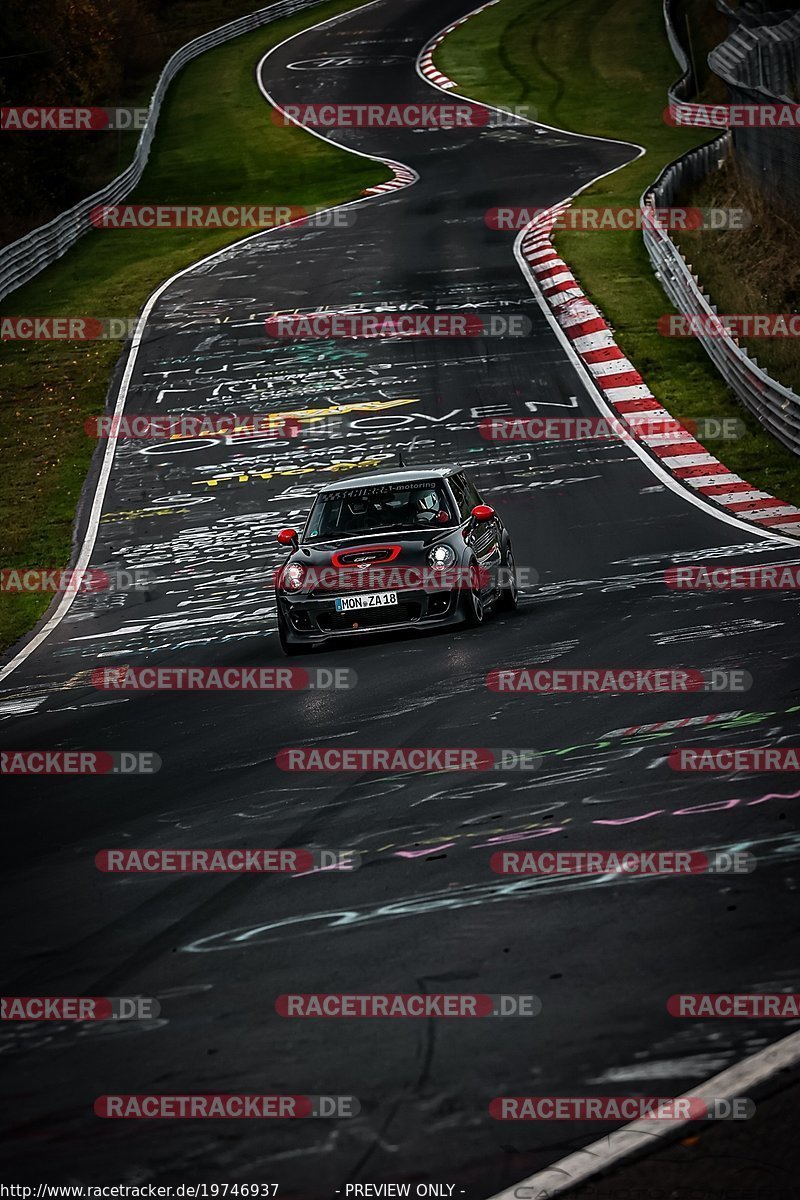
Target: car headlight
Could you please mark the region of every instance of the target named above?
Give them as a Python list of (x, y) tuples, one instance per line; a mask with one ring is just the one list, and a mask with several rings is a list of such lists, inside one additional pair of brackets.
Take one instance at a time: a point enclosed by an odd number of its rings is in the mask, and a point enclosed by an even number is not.
[(428, 554), (427, 559), (430, 566), (441, 569), (449, 567), (453, 565), (456, 559), (456, 554), (452, 547), (447, 544), (440, 544), (431, 549)]
[(291, 563), (283, 571), (281, 582), (284, 589), (288, 591), (294, 591), (298, 590), (302, 587), (305, 576), (305, 569), (300, 563)]

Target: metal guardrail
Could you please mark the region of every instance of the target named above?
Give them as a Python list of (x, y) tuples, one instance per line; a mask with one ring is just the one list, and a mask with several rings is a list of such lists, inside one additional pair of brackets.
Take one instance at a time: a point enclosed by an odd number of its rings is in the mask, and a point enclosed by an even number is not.
[[(800, 94), (800, 15), (796, 14), (778, 23), (749, 27), (741, 24), (709, 54), (709, 66), (727, 85), (732, 104), (758, 106), (779, 104), (794, 107)], [(800, 131), (792, 125), (780, 127), (738, 127), (733, 129), (733, 151), (738, 165), (749, 174), (755, 184), (774, 197), (778, 196), (784, 200), (800, 200)]]
[[(666, 167), (641, 199), (643, 239), (657, 278), (676, 309), (686, 316), (697, 315), (712, 322), (718, 313), (655, 210), (669, 208), (678, 195), (720, 167), (731, 146), (731, 133), (727, 131), (712, 141), (687, 153)], [(771, 377), (733, 336), (717, 331), (711, 335), (696, 334), (697, 338), (723, 378), (738, 398), (773, 436), (796, 454), (800, 455), (800, 396)], [(685, 101), (677, 91), (690, 72), (672, 25), (669, 0), (664, 0), (664, 13), (670, 44), (680, 49), (676, 56), (684, 71), (681, 81), (670, 92), (670, 102), (675, 98), (685, 107)]]
[(734, 7), (726, 0), (716, 0), (716, 8), (725, 16), (729, 18), (732, 32), (739, 27), (750, 28), (756, 26), (765, 26), (778, 24), (796, 15), (795, 10), (789, 8), (783, 9), (776, 9), (772, 0), (746, 0)]
[(0, 300), (24, 284), (58, 259), (92, 228), (90, 214), (97, 206), (117, 203), (129, 195), (141, 178), (147, 163), (161, 105), (169, 85), (184, 65), (206, 51), (242, 34), (259, 28), (275, 20), (318, 4), (321, 0), (281, 0), (210, 31), (187, 43), (176, 51), (167, 62), (159, 78), (151, 99), (147, 120), (142, 130), (132, 162), (127, 169), (97, 192), (0, 250)]

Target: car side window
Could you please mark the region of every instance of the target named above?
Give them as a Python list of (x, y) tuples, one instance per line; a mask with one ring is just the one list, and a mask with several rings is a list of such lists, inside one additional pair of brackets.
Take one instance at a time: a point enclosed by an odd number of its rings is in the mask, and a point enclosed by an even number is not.
[(464, 481), (465, 492), (470, 512), (473, 507), (484, 502), (471, 479), (466, 474), (459, 477)]
[(459, 475), (454, 475), (449, 478), (449, 482), (456, 500), (461, 520), (465, 520), (469, 517), (472, 505), (468, 501), (466, 484), (463, 476)]

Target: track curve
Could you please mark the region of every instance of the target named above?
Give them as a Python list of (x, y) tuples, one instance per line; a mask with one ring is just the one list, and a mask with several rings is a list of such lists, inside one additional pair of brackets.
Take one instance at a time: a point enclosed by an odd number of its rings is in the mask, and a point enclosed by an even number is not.
[[(326, 1197), (349, 1182), (413, 1179), (454, 1182), (470, 1196), (486, 1196), (596, 1137), (598, 1130), (498, 1124), (486, 1112), (493, 1095), (624, 1089), (674, 1095), (782, 1033), (777, 1023), (677, 1023), (665, 1010), (670, 993), (797, 987), (784, 958), (791, 923), (784, 903), (800, 854), (791, 808), (796, 789), (774, 777), (693, 777), (670, 772), (663, 757), (686, 738), (659, 723), (718, 715), (692, 732), (692, 744), (762, 745), (797, 739), (797, 603), (792, 593), (674, 593), (662, 584), (665, 567), (704, 560), (746, 564), (795, 561), (796, 551), (732, 527), (666, 489), (624, 443), (563, 442), (511, 448), (482, 441), (475, 426), (486, 415), (596, 414), (594, 403), (515, 263), (512, 236), (487, 230), (483, 213), (496, 205), (548, 206), (631, 158), (632, 148), (520, 123), (501, 128), (434, 131), (345, 130), (342, 145), (409, 165), (419, 181), (352, 207), (349, 227), (285, 229), (240, 243), (172, 282), (157, 298), (131, 373), (127, 411), (334, 411), (293, 444), (239, 437), (180, 444), (121, 443), (109, 474), (92, 565), (146, 569), (154, 582), (144, 594), (77, 598), (66, 617), (3, 684), (1, 745), (156, 750), (164, 765), (153, 779), (8, 780), (14, 806), (2, 846), (8, 994), (145, 994), (160, 997), (162, 1018), (138, 1027), (2, 1030), (12, 1125), (0, 1158), (19, 1177), (87, 1180), (277, 1179), (290, 1194)], [(383, 639), (315, 654), (314, 666), (354, 668), (359, 685), (347, 693), (111, 695), (91, 688), (90, 670), (105, 665), (281, 665), (270, 586), (277, 529), (300, 519), (318, 482), (394, 458), (399, 448), (423, 459), (464, 459), (512, 531), (518, 565), (538, 574), (517, 613), (451, 636)], [(278, 46), (259, 63), (261, 86), (279, 103), (431, 100), (416, 57), (442, 25), (467, 11), (465, 1), (382, 0)], [(271, 312), (353, 305), (449, 309), (473, 305), (528, 316), (532, 333), (523, 340), (267, 344), (262, 319)], [(364, 869), (346, 877), (185, 879), (101, 877), (92, 863), (98, 849), (122, 846), (346, 845), (364, 853)], [(276, 769), (275, 754), (287, 744), (435, 744), (537, 747), (545, 765), (535, 776), (291, 777)], [(488, 870), (491, 851), (500, 844), (584, 849), (747, 847), (760, 861), (755, 874), (736, 878), (502, 880)], [(90, 1106), (99, 1092), (354, 1092), (363, 1113), (341, 1123), (97, 1123)], [(544, 1009), (533, 1021), (288, 1023), (272, 1007), (279, 992), (420, 991), (536, 992)], [(748, 669), (754, 684), (746, 695), (504, 696), (486, 690), (487, 671), (530, 664)]]

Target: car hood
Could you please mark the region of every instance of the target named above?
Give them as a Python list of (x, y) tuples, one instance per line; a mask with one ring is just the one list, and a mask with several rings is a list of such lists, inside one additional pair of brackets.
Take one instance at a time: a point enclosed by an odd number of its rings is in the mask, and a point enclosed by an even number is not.
[(326, 566), (393, 565), (401, 563), (418, 565), (425, 562), (427, 554), (434, 545), (450, 542), (456, 549), (463, 544), (458, 526), (445, 529), (436, 528), (372, 535), (367, 534), (362, 538), (351, 538), (306, 544), (301, 544), (288, 561), (316, 567)]

